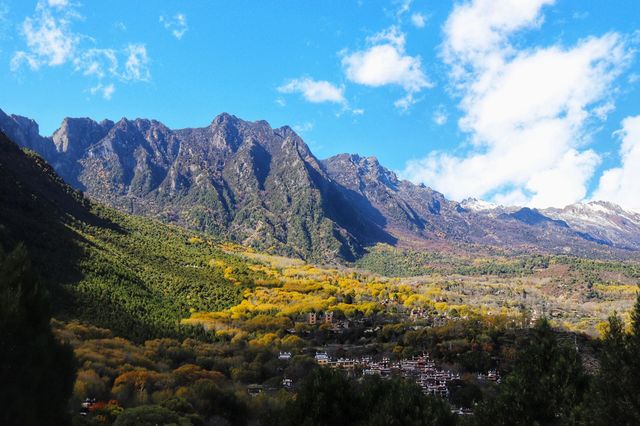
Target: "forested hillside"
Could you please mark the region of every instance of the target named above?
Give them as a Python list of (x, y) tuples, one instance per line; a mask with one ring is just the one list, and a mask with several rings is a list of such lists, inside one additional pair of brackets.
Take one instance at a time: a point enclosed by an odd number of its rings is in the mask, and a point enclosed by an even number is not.
[[(92, 203), (64, 183), (44, 160), (32, 152), (24, 152), (0, 133), (0, 240), (5, 250), (11, 250), (20, 242), (24, 243), (36, 270), (51, 293), (54, 314), (59, 317), (84, 319), (133, 338), (139, 338), (187, 332), (177, 324), (193, 310), (217, 310), (239, 303), (241, 295), (241, 289), (260, 274), (249, 269), (245, 260), (225, 253), (211, 244), (195, 244), (200, 241), (194, 233), (153, 221), (128, 216)], [(215, 268), (208, 266), (214, 259), (225, 267)]]

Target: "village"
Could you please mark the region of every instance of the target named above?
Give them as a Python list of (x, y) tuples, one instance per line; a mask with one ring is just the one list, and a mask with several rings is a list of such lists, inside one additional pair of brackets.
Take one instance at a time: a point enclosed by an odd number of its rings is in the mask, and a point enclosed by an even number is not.
[[(326, 367), (344, 370), (353, 374), (360, 374), (364, 376), (377, 376), (383, 378), (400, 377), (415, 380), (425, 394), (441, 397), (445, 399), (449, 397), (449, 385), (451, 381), (460, 380), (460, 374), (444, 369), (438, 368), (428, 354), (392, 362), (389, 357), (382, 357), (379, 361), (375, 361), (369, 356), (354, 358), (343, 357), (333, 358), (325, 351), (320, 351), (315, 353), (314, 359), (318, 365)], [(451, 319), (444, 316), (432, 316), (427, 310), (419, 309), (411, 309), (409, 318), (414, 321), (421, 320), (428, 320), (429, 326), (438, 327), (445, 325)], [(320, 323), (330, 324), (336, 330), (348, 327), (348, 323), (334, 322), (333, 312), (317, 313), (313, 312), (308, 314), (308, 324), (313, 325)], [(477, 373), (477, 379), (500, 383), (500, 376), (498, 370), (491, 370), (486, 373)], [(288, 361), (291, 357), (291, 352), (280, 352), (278, 359)], [(290, 379), (284, 378), (283, 385), (288, 388), (292, 386)]]
[[(348, 329), (353, 326), (360, 326), (372, 323), (365, 318), (349, 319), (345, 318), (339, 319), (335, 316), (333, 311), (327, 311), (323, 312), (310, 312), (303, 316), (307, 324), (312, 326), (319, 325), (329, 326), (329, 330), (335, 333), (340, 333)], [(434, 314), (434, 312), (426, 309), (416, 308), (404, 311), (401, 307), (395, 307), (396, 312), (404, 316), (409, 320), (413, 322), (420, 322), (422, 326), (440, 327), (446, 325), (447, 322), (461, 319), (458, 317), (449, 317), (446, 313), (440, 314)], [(381, 317), (376, 322), (383, 323), (387, 322), (394, 323), (398, 320), (394, 320), (389, 319), (386, 321)], [(363, 332), (370, 333), (376, 331), (374, 328), (368, 328)], [(386, 307), (386, 303), (382, 304)]]
[[(328, 348), (316, 348), (315, 354), (310, 354), (319, 366), (343, 371), (352, 378), (361, 378), (369, 376), (375, 376), (385, 379), (396, 377), (414, 381), (422, 390), (426, 394), (449, 400), (450, 394), (450, 387), (453, 381), (461, 381), (461, 373), (437, 367), (430, 355), (425, 353), (406, 359), (392, 360), (387, 356), (383, 356), (376, 360), (371, 356), (359, 356), (355, 357), (341, 356), (331, 356)], [(363, 319), (345, 320), (337, 319), (332, 311), (312, 312), (302, 315), (307, 325), (328, 327), (332, 332), (339, 333), (354, 326), (363, 326), (368, 322)], [(425, 309), (412, 309), (407, 312), (409, 321), (420, 323), (422, 327), (442, 327), (449, 321), (454, 321), (459, 318), (451, 318), (444, 315), (435, 315)], [(478, 381), (500, 383), (500, 376), (498, 370), (491, 370), (486, 373), (480, 372), (475, 376)], [(247, 392), (252, 396), (256, 396), (266, 391), (275, 389), (267, 389), (258, 383), (247, 386)], [(292, 378), (284, 377), (281, 383), (282, 388), (289, 390), (295, 390), (295, 384)], [(278, 354), (278, 360), (287, 363), (293, 358), (292, 352), (281, 350)], [(469, 414), (468, 410), (451, 409), (460, 415)], [(365, 329), (364, 333), (377, 331), (380, 327)]]

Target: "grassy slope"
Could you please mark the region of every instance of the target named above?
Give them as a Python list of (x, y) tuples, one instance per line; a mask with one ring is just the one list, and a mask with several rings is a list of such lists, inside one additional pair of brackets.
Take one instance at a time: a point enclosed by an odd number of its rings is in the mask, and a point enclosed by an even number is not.
[[(223, 252), (210, 243), (203, 242), (191, 232), (157, 222), (125, 215), (89, 202), (78, 192), (65, 185), (48, 164), (33, 153), (25, 153), (0, 133), (0, 244), (8, 249), (24, 241), (40, 274), (50, 290), (56, 316), (75, 318), (113, 329), (116, 333), (137, 339), (169, 334), (180, 334), (186, 331), (178, 325), (180, 319), (189, 316), (191, 310), (217, 310), (239, 303), (242, 288), (260, 274), (247, 269), (247, 260)], [(217, 267), (208, 266), (215, 260)]]

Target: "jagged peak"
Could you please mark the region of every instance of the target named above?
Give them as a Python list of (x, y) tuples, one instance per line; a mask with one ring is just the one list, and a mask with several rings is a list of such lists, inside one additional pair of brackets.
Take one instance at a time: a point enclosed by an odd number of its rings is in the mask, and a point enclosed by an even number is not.
[(210, 126), (215, 126), (230, 122), (236, 122), (240, 121), (240, 119), (234, 115), (230, 114), (226, 112), (223, 112), (215, 116), (211, 122)]
[(114, 126), (114, 121), (105, 118), (98, 123), (103, 127), (109, 127), (109, 128)]
[(362, 156), (358, 154), (354, 153), (340, 153), (326, 159), (325, 161), (331, 162), (337, 160), (344, 160), (349, 161), (357, 165), (373, 165), (381, 168), (387, 170), (382, 166), (381, 166), (376, 156)]
[(258, 120), (254, 122), (254, 125), (261, 126), (261, 127), (265, 127), (271, 130), (272, 128), (269, 122), (265, 120)]
[(21, 115), (11, 114), (10, 118), (23, 129), (27, 129), (34, 132), (39, 135), (39, 124), (35, 120)]

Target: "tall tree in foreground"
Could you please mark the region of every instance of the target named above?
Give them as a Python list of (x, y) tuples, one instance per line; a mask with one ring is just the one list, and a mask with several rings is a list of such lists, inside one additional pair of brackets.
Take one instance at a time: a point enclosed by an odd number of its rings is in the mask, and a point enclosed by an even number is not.
[(6, 254), (0, 245), (0, 400), (2, 404), (0, 411), (0, 425), (54, 425), (69, 424), (69, 419), (67, 403), (72, 391), (75, 374), (75, 367), (73, 353), (70, 347), (64, 346), (56, 341), (50, 329), (50, 315), (46, 293), (39, 283), (31, 267), (25, 248), (21, 244), (13, 252)]
[(615, 314), (611, 316), (603, 339), (603, 346), (600, 356), (600, 368), (596, 376), (587, 406), (589, 411), (588, 423), (595, 425), (640, 425), (640, 294), (631, 315), (631, 333), (626, 332), (621, 318)]
[(558, 342), (557, 337), (546, 320), (542, 320), (533, 330), (520, 351), (513, 370), (499, 387), (497, 397), (478, 408), (477, 419), (479, 425), (561, 425), (574, 424), (578, 421), (580, 408), (588, 387), (588, 379), (584, 371), (579, 354), (574, 347)]

